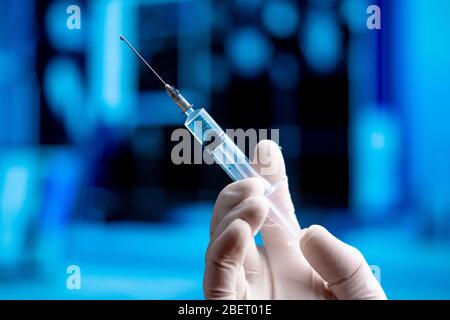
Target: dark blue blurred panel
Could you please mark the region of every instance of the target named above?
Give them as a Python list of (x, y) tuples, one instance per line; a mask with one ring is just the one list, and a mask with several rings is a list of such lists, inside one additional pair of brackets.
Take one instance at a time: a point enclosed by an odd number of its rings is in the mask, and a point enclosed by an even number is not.
[(27, 263), (32, 259), (34, 247), (31, 241), (32, 239), (30, 232), (35, 226), (35, 216), (38, 214), (41, 201), (40, 195), (41, 191), (39, 183), (39, 152), (30, 148), (18, 148), (13, 150), (9, 149), (1, 149), (0, 154), (0, 245), (0, 270), (4, 270), (5, 274), (14, 273), (20, 273), (20, 270), (15, 270), (17, 265)]
[(43, 182), (43, 189), (42, 204), (40, 222), (45, 231), (53, 231), (53, 229), (63, 229), (70, 221), (71, 216), (78, 207), (77, 203), (81, 188), (83, 187), (85, 169), (82, 161), (77, 153), (69, 149), (63, 150), (47, 151), (44, 171), (46, 177)]
[(2, 98), (0, 113), (0, 144), (5, 145), (14, 145), (35, 142), (37, 138), (38, 124), (35, 120), (38, 116), (37, 110), (38, 102), (38, 85), (34, 68), (37, 39), (35, 32), (34, 16), (35, 8), (34, 4), (26, 5), (16, 1), (4, 1), (1, 8), (4, 13), (0, 35), (5, 40), (0, 46), (0, 68), (2, 75), (0, 82), (0, 94)]
[[(422, 210), (423, 216), (424, 229), (438, 239), (448, 239), (450, 232), (450, 172), (448, 164), (450, 160), (450, 129), (448, 122), (450, 115), (449, 104), (450, 94), (447, 89), (450, 82), (450, 43), (445, 40), (450, 30), (450, 26), (446, 13), (450, 8), (450, 4), (446, 1), (435, 1), (431, 7), (421, 0), (416, 5), (412, 6), (397, 7), (399, 25), (398, 40), (395, 46), (397, 71), (398, 79), (396, 83), (398, 101), (402, 109), (404, 125), (407, 129), (407, 147), (405, 151), (407, 159), (406, 163), (407, 169), (409, 195), (411, 203)], [(414, 17), (414, 24), (409, 23), (410, 17)]]

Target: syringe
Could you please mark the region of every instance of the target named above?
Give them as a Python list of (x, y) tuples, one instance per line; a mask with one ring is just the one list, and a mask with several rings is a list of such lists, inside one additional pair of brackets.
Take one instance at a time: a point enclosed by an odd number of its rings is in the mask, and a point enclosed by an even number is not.
[(297, 241), (299, 237), (300, 228), (293, 212), (287, 212), (289, 209), (284, 206), (274, 195), (278, 185), (272, 185), (257, 173), (246, 156), (240, 149), (225, 133), (207, 112), (204, 108), (198, 109), (194, 109), (192, 104), (187, 101), (176, 88), (165, 82), (127, 40), (121, 34), (120, 39), (125, 42), (158, 78), (163, 83), (168, 95), (177, 105), (187, 118), (184, 124), (193, 135), (203, 146), (212, 157), (234, 181), (255, 177), (260, 178), (263, 182), (265, 186), (265, 196), (268, 200), (270, 208), (268, 218), (282, 227), (287, 233), (291, 240)]

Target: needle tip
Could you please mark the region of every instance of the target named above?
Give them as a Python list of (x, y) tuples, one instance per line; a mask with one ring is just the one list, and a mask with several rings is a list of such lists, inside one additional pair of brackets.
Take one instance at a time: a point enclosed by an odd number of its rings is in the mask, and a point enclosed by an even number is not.
[(164, 81), (148, 63), (134, 48), (125, 38), (121, 33), (120, 38), (120, 40), (124, 41), (137, 56), (144, 62), (147, 66), (159, 79), (165, 86), (166, 84)]

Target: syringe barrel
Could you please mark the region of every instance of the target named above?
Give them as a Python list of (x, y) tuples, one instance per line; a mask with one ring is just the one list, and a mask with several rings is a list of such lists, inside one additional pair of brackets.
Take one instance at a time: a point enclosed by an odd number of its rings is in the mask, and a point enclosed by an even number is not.
[(198, 109), (193, 112), (191, 112), (186, 120), (185, 125), (193, 135), (204, 147), (212, 157), (224, 170), (235, 181), (253, 177), (260, 178), (263, 182), (265, 186), (265, 195), (269, 201), (270, 210), (269, 214), (269, 218), (283, 227), (289, 234), (293, 240), (298, 240), (300, 228), (293, 212), (288, 212), (289, 208), (286, 208), (281, 202), (277, 200), (276, 193), (277, 186), (273, 186), (265, 179), (260, 176), (252, 166), (249, 160), (241, 150), (228, 136), (204, 109)]
[[(257, 177), (258, 173), (249, 165), (249, 160), (239, 148), (224, 132), (208, 113), (203, 109), (199, 109), (194, 111), (188, 118), (185, 125), (194, 136), (204, 147), (213, 158), (230, 176), (234, 181), (252, 177)], [(270, 184), (267, 183), (267, 187), (270, 188)]]

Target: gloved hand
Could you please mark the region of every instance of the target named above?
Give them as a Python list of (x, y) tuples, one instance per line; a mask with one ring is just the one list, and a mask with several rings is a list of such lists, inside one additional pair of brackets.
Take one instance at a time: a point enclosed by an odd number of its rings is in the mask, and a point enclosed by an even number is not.
[[(230, 184), (220, 193), (216, 202), (210, 226), (210, 241), (206, 255), (206, 268), (204, 278), (204, 294), (207, 299), (387, 299), (384, 292), (361, 253), (355, 248), (342, 242), (329, 233), (324, 227), (314, 225), (302, 230), (299, 243), (292, 243), (285, 232), (277, 225), (267, 219), (269, 207), (264, 195), (264, 187), (259, 178), (250, 178)], [(259, 143), (255, 151), (258, 161), (255, 167), (269, 182), (279, 184), (275, 196), (293, 214), (293, 206), (289, 192), (284, 163), (280, 149), (275, 143), (266, 140)], [(264, 175), (261, 164), (266, 164), (270, 162), (275, 170), (269, 175)], [(260, 247), (256, 246), (253, 236), (260, 230), (264, 245)]]

